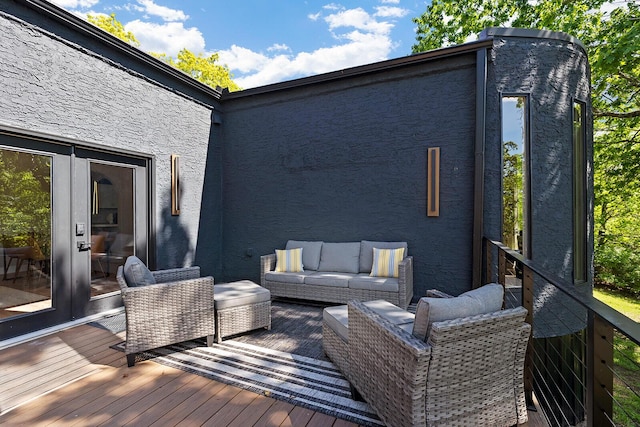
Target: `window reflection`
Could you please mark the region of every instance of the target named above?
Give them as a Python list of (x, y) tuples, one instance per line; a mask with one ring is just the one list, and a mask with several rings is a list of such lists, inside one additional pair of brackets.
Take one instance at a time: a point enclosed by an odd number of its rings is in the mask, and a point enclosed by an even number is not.
[(91, 296), (94, 297), (120, 291), (115, 277), (118, 266), (122, 265), (128, 256), (134, 254), (134, 214), (133, 191), (134, 171), (130, 168), (97, 163), (91, 163)]
[(527, 166), (526, 151), (527, 134), (526, 113), (526, 96), (503, 96), (502, 101), (502, 154), (503, 158), (502, 175), (503, 210), (502, 215), (502, 241), (508, 246), (527, 255), (527, 199), (526, 170)]
[(0, 248), (2, 263), (2, 281), (0, 285), (0, 319), (37, 311), (52, 307), (51, 254), (51, 156), (0, 149)]

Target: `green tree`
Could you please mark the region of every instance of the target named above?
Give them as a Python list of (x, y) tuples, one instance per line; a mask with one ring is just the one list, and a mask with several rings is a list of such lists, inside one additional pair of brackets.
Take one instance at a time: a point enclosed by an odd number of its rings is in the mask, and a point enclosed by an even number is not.
[(104, 15), (94, 15), (88, 14), (87, 18), (89, 22), (113, 35), (118, 38), (136, 47), (140, 47), (140, 43), (132, 32), (126, 31), (122, 23), (117, 20), (114, 12), (108, 16)]
[[(236, 91), (241, 89), (232, 79), (232, 75), (228, 67), (217, 63), (219, 57), (217, 53), (207, 56), (200, 54), (197, 55), (185, 48), (180, 51), (175, 59), (167, 54), (150, 52), (150, 54), (159, 59), (184, 72), (193, 78), (205, 84), (214, 88), (226, 88), (231, 91)], [(116, 15), (113, 12), (110, 16), (102, 15), (87, 15), (88, 21), (93, 24), (137, 48), (141, 45), (133, 33), (125, 30), (124, 26), (116, 19)]]
[[(546, 29), (565, 32), (579, 38), (587, 47), (592, 73), (592, 104), (594, 116), (594, 168), (596, 255), (596, 277), (629, 289), (640, 290), (640, 267), (633, 260), (635, 253), (640, 253), (640, 220), (637, 209), (640, 205), (640, 30), (640, 1), (610, 2), (602, 0), (542, 0), (535, 2), (524, 0), (473, 0), (462, 2), (454, 0), (433, 0), (425, 13), (413, 20), (417, 25), (417, 41), (413, 48), (414, 53), (463, 42), (486, 27), (499, 26)], [(606, 4), (615, 8), (607, 12), (601, 7)], [(616, 272), (603, 277), (602, 272)], [(620, 263), (626, 263), (625, 268), (620, 268)], [(629, 277), (625, 277), (624, 271), (629, 271)]]
[(211, 55), (207, 57), (201, 54), (196, 55), (188, 49), (184, 48), (178, 54), (176, 59), (164, 54), (151, 54), (154, 56), (177, 68), (199, 81), (214, 88), (218, 87), (227, 88), (231, 91), (236, 91), (241, 89), (232, 79), (232, 75), (228, 67), (216, 64), (219, 58), (217, 53)]

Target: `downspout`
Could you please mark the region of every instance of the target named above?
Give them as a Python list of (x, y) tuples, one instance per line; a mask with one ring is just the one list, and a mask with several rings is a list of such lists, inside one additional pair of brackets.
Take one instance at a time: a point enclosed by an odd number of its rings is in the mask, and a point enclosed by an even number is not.
[(473, 276), (472, 287), (476, 288), (482, 285), (482, 271), (484, 208), (484, 185), (485, 163), (485, 142), (486, 120), (487, 78), (487, 49), (479, 49), (477, 53), (476, 82), (476, 117), (474, 171), (474, 213), (472, 250), (473, 270)]

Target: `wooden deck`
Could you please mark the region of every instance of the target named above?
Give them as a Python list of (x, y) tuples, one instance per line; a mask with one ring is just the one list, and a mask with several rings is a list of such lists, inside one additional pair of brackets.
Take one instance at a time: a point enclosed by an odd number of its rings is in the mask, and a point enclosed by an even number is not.
[[(197, 425), (228, 426), (356, 426), (354, 424), (303, 408), (149, 361), (139, 362), (132, 368), (127, 368), (124, 354), (108, 347), (124, 339), (124, 333), (116, 334), (87, 325), (82, 325), (0, 351), (0, 425), (79, 425), (193, 426)], [(530, 412), (529, 427), (547, 426), (540, 413)]]

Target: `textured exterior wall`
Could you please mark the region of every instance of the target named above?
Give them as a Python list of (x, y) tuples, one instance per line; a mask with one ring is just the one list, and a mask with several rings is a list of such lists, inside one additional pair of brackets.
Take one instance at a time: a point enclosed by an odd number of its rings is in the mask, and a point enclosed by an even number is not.
[[(501, 94), (529, 95), (531, 188), (531, 258), (549, 271), (563, 278), (572, 279), (573, 269), (573, 146), (572, 108), (574, 99), (586, 103), (588, 129), (586, 142), (588, 163), (591, 164), (592, 152), (591, 110), (589, 82), (589, 69), (586, 55), (580, 46), (563, 40), (496, 37), (489, 61), (489, 74), (487, 92), (487, 117), (497, 119), (487, 121), (486, 142), (485, 207), (485, 234), (494, 239), (501, 239), (501, 218), (494, 209), (501, 204), (500, 187), (494, 184), (500, 182), (501, 166), (501, 131), (500, 110)], [(588, 184), (588, 207), (593, 205), (593, 176), (589, 167)], [(593, 235), (590, 230), (588, 246), (589, 271), (592, 270)], [(591, 208), (587, 208), (589, 229), (592, 230)]]
[[(244, 98), (224, 100), (224, 272), (227, 279), (244, 277), (259, 280), (259, 256), (283, 247), (288, 239), (336, 242), (368, 240), (407, 241), (414, 260), (415, 294), (422, 295), (426, 289), (440, 288), (459, 293), (470, 288), (473, 211), (473, 174), (475, 110), (475, 53), (405, 69)], [(428, 147), (441, 147), (440, 217), (426, 217), (426, 155)]]
[[(205, 179), (205, 168), (215, 175), (217, 169), (215, 156), (219, 149), (215, 147), (217, 130), (211, 124), (211, 108), (170, 90), (124, 67), (53, 34), (50, 30), (58, 30), (57, 23), (51, 22), (51, 28), (44, 29), (0, 12), (0, 31), (2, 35), (0, 46), (0, 124), (72, 139), (116, 151), (123, 150), (136, 152), (154, 160), (155, 219), (157, 228), (157, 266), (161, 268), (193, 264), (200, 230), (201, 203)], [(170, 157), (172, 153), (181, 154), (182, 212), (180, 216), (170, 216)], [(212, 258), (219, 249), (210, 241), (216, 237), (210, 231), (204, 248)], [(209, 193), (209, 203), (220, 198), (218, 194)], [(47, 21), (38, 16), (39, 25), (46, 26)], [(214, 220), (219, 221), (219, 215), (213, 215)]]

